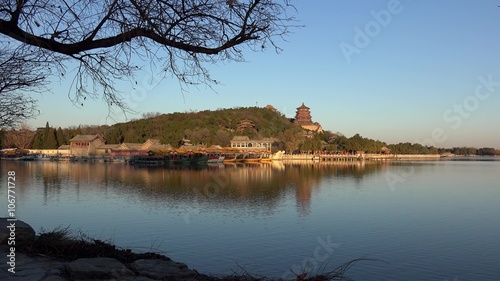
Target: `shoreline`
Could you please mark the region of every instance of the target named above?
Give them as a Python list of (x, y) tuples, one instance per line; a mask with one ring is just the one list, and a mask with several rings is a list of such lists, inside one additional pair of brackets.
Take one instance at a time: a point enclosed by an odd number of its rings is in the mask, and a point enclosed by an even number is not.
[[(72, 236), (69, 228), (60, 228), (37, 235), (31, 226), (21, 220), (13, 218), (0, 218), (0, 252), (2, 257), (7, 259), (0, 267), (0, 280), (76, 281), (87, 280), (116, 280), (139, 281), (161, 280), (200, 281), (260, 281), (291, 280), (312, 281), (345, 280), (345, 273), (351, 266), (360, 261), (380, 261), (366, 258), (351, 260), (328, 272), (318, 272), (311, 274), (304, 272), (296, 272), (293, 279), (271, 278), (251, 274), (242, 269), (241, 273), (236, 272), (232, 275), (222, 276), (202, 274), (183, 263), (174, 261), (167, 256), (153, 252), (137, 253), (129, 249), (123, 249), (107, 242), (83, 236), (78, 237)], [(10, 224), (15, 229), (8, 229)], [(15, 243), (8, 243), (14, 239)]]
[[(398, 161), (402, 160), (415, 161), (444, 160), (482, 160), (490, 158), (494, 160), (500, 159), (500, 155), (457, 155), (435, 154), (368, 154), (361, 153), (357, 154), (281, 154), (279, 157), (270, 159), (267, 161), (260, 161), (222, 162), (218, 163), (206, 162), (194, 163), (194, 165), (239, 164), (245, 163), (250, 164), (264, 164), (276, 162), (301, 161), (326, 162), (344, 162), (367, 161)], [(130, 160), (130, 158), (124, 157), (117, 157), (98, 155), (90, 155), (88, 156), (62, 157), (42, 158), (33, 157), (12, 159), (6, 158), (0, 158), (0, 161), (17, 162), (31, 161), (40, 162), (71, 162), (107, 164), (107, 163), (124, 164), (135, 166)], [(150, 163), (150, 165), (161, 166), (175, 166), (180, 164), (164, 164), (160, 165), (156, 163)]]

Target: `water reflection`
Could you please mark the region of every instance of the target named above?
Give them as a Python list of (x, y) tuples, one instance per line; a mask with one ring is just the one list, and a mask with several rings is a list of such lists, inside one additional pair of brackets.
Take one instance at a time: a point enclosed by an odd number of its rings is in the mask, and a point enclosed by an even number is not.
[(229, 208), (236, 206), (253, 208), (257, 207), (269, 211), (276, 207), (284, 196), (295, 196), (297, 211), (304, 216), (310, 212), (312, 193), (321, 186), (321, 182), (335, 177), (353, 179), (360, 188), (363, 178), (383, 169), (387, 166), (387, 162), (368, 163), (364, 162), (280, 162), (261, 164), (245, 164), (157, 167), (138, 167), (121, 164), (112, 164), (55, 162), (16, 162), (2, 161), (2, 170), (18, 170), (19, 185), (18, 192), (23, 193), (27, 185), (43, 189), (44, 204), (50, 204), (50, 200), (61, 200), (61, 189), (72, 188), (79, 199), (81, 189), (95, 189), (105, 193), (110, 189), (131, 195), (144, 202), (174, 201), (180, 204), (201, 204), (205, 202)]
[[(499, 234), (498, 221), (500, 190), (498, 175), (500, 161), (493, 161), (346, 162), (342, 163), (308, 162), (277, 163), (261, 165), (227, 165), (159, 168), (139, 167), (117, 164), (0, 161), (0, 180), (5, 183), (8, 169), (16, 171), (16, 200), (19, 217), (39, 228), (52, 229), (59, 226), (81, 229), (100, 239), (113, 239), (117, 245), (138, 250), (150, 250), (157, 241), (165, 242), (156, 249), (203, 272), (220, 274), (231, 273), (236, 262), (253, 272), (277, 278), (315, 251), (317, 237), (332, 237), (332, 241), (343, 245), (332, 254), (332, 266), (356, 258), (368, 256), (391, 262), (387, 267), (358, 267), (352, 272), (354, 280), (412, 280), (415, 275), (429, 281), (439, 273), (442, 281), (447, 276), (460, 275), (465, 280), (473, 280), (481, 271), (481, 280), (498, 280), (499, 272), (495, 262), (499, 260), (498, 240)], [(6, 198), (6, 188), (0, 187), (0, 198)]]

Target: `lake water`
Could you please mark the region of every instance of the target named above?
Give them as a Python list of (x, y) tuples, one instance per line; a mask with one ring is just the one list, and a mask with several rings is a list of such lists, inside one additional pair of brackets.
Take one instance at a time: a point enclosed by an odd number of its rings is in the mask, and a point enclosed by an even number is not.
[(301, 162), (287, 164), (206, 166), (195, 169), (181, 168), (148, 168), (114, 164), (0, 161), (0, 216), (7, 216), (7, 171), (16, 171), (17, 217), (29, 223), (38, 231), (42, 228), (51, 230), (59, 226), (79, 230), (93, 238), (110, 241), (118, 246), (135, 250), (160, 252), (205, 274), (227, 274), (246, 271), (257, 276), (295, 278), (291, 271), (327, 272), (347, 261), (357, 258), (376, 259), (357, 263), (347, 274), (355, 280), (500, 280), (500, 163), (499, 158), (480, 158), (494, 161), (447, 161), (324, 163)]

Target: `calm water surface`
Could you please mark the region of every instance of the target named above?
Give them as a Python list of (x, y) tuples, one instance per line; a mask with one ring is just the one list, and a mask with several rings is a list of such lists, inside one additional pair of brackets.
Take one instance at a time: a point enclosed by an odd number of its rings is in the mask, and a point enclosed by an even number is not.
[(17, 216), (38, 230), (69, 226), (97, 239), (110, 240), (119, 246), (142, 251), (156, 250), (207, 274), (227, 274), (244, 270), (256, 275), (293, 278), (289, 270), (299, 271), (326, 272), (354, 258), (368, 258), (382, 260), (357, 263), (348, 273), (355, 280), (500, 280), (500, 161), (450, 161), (351, 163), (343, 164), (301, 163), (235, 166), (206, 166), (195, 169), (179, 168), (146, 168), (115, 164), (64, 163), (52, 162), (19, 162), (1, 161), (0, 216), (7, 216), (6, 173), (10, 170), (16, 171)]

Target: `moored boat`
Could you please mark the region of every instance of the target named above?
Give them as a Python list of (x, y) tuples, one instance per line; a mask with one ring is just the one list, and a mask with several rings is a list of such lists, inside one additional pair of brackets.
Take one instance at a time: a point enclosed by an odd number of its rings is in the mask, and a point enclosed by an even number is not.
[(270, 153), (264, 152), (266, 153), (263, 153), (261, 158), (260, 161), (261, 162), (271, 162), (273, 161), (272, 156)]
[(246, 157), (247, 157), (247, 154), (241, 153), (237, 154), (237, 155), (235, 159), (235, 162), (244, 162)]
[(193, 154), (188, 154), (188, 158), (189, 158), (191, 163), (194, 164), (200, 164), (207, 163), (207, 162), (209, 158), (205, 154), (201, 153), (191, 153)]
[(131, 165), (144, 166), (161, 166), (165, 165), (165, 161), (163, 156), (133, 156), (129, 161), (130, 166)]
[(225, 157), (219, 153), (211, 153), (207, 154), (208, 159), (207, 162), (208, 163), (222, 163)]
[(166, 164), (177, 165), (189, 165), (191, 162), (189, 158), (184, 154), (170, 154), (165, 156), (164, 155), (164, 159)]
[(252, 153), (247, 153), (243, 159), (243, 162), (247, 163), (251, 162), (256, 163), (254, 162), (259, 162), (261, 160), (262, 154), (258, 153), (250, 152)]
[(19, 160), (24, 161), (31, 161), (35, 160), (35, 156), (33, 155), (23, 155), (25, 156), (21, 156), (19, 159)]
[(43, 154), (35, 154), (34, 156), (34, 160), (37, 161), (49, 161), (53, 160), (53, 157)]
[(238, 154), (234, 153), (226, 153), (224, 156), (223, 162), (225, 163), (236, 162), (236, 157), (237, 159)]

